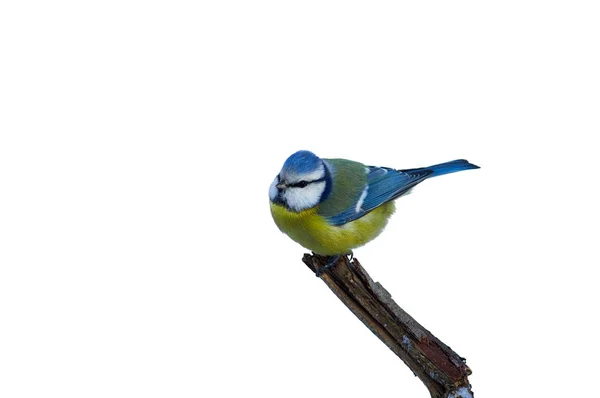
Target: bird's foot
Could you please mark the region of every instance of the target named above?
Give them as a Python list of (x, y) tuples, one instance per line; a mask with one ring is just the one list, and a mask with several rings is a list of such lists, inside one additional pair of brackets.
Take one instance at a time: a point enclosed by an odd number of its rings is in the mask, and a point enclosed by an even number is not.
[(348, 258), (348, 261), (349, 267), (353, 272), (356, 271), (353, 261), (354, 260), (354, 256), (352, 251), (351, 251), (347, 254)]
[(315, 274), (318, 278), (319, 277), (323, 274), (322, 273), (328, 269), (329, 269), (339, 260), (340, 256), (341, 255), (338, 255), (334, 256), (330, 256), (328, 261), (326, 265), (316, 270)]

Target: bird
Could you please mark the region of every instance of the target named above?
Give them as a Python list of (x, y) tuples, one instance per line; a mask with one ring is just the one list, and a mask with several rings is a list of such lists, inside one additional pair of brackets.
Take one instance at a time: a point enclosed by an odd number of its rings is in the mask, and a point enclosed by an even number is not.
[(314, 253), (330, 258), (324, 269), (330, 268), (343, 255), (353, 255), (353, 249), (364, 245), (379, 236), (386, 226), (395, 209), (395, 199), (407, 194), (417, 185), (429, 178), (479, 167), (463, 159), (455, 160), (427, 167), (397, 170), (389, 167), (368, 166), (359, 162), (340, 158), (324, 159), (307, 150), (300, 150), (289, 156), (269, 187), (270, 210), (276, 226), (293, 240)]

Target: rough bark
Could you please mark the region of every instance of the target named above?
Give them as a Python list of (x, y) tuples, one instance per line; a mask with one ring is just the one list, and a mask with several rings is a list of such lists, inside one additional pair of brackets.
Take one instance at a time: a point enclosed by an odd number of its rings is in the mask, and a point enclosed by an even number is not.
[[(372, 280), (356, 258), (350, 260), (345, 256), (341, 256), (333, 266), (322, 273), (320, 277), (340, 300), (386, 345), (400, 358), (427, 387), (432, 398), (469, 398), (473, 396), (468, 379), (471, 371), (462, 358), (417, 322), (393, 301), (391, 296), (379, 283)], [(315, 273), (327, 264), (328, 258), (324, 256), (304, 254), (303, 262)]]

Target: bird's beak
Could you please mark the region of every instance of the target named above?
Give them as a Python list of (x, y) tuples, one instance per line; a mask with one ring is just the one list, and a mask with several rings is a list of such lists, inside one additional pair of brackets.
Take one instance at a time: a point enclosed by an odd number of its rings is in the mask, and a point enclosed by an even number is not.
[(282, 190), (288, 187), (288, 183), (286, 181), (283, 181), (279, 182), (276, 186), (276, 187), (278, 190)]

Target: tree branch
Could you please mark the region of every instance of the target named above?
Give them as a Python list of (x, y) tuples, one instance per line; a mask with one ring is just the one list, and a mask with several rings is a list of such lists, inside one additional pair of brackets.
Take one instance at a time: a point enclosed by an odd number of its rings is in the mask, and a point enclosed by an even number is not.
[[(340, 256), (337, 262), (329, 269), (321, 274), (321, 278), (334, 293), (368, 328), (402, 360), (427, 387), (432, 398), (471, 398), (473, 394), (468, 379), (471, 372), (464, 359), (457, 354), (423, 327), (393, 301), (391, 296), (379, 283), (372, 280), (356, 258), (351, 261), (345, 256)], [(305, 254), (302, 261), (315, 273), (327, 264), (328, 258), (322, 256)]]

